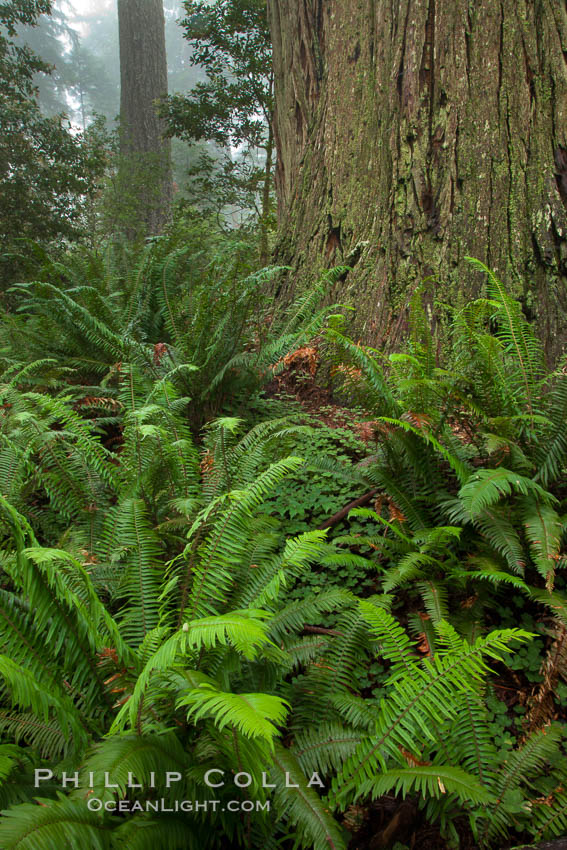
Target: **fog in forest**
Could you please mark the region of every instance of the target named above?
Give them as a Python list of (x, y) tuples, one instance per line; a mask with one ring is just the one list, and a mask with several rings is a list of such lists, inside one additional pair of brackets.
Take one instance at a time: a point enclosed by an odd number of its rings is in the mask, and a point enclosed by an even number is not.
[[(25, 26), (19, 28), (19, 42), (27, 45), (54, 69), (51, 75), (38, 74), (36, 78), (41, 109), (47, 115), (66, 114), (74, 130), (85, 130), (98, 118), (109, 132), (116, 130), (120, 104), (120, 73), (117, 6), (115, 0), (77, 0), (73, 3), (57, 1), (50, 16), (42, 15), (36, 27)], [(180, 22), (185, 15), (183, 4), (177, 0), (167, 0), (164, 4), (169, 93), (188, 93), (205, 75), (201, 69), (191, 64), (192, 45), (184, 38)], [(177, 190), (183, 192), (187, 187), (187, 171), (204, 150), (214, 156), (216, 152), (213, 145), (203, 143), (191, 145), (175, 138), (172, 143), (173, 174)]]
[[(114, 0), (78, 0), (74, 3), (56, 2), (52, 16), (42, 16), (37, 27), (20, 27), (20, 39), (56, 69), (49, 78), (42, 74), (38, 79), (41, 106), (47, 115), (63, 111), (67, 112), (73, 123), (83, 127), (91, 123), (95, 115), (103, 116), (112, 125), (119, 111), (120, 82), (117, 8)], [(184, 15), (183, 3), (170, 0), (164, 4), (166, 27), (166, 42), (168, 62), (168, 88), (170, 92), (188, 92), (203, 75), (190, 63), (191, 46), (184, 38), (178, 22)]]

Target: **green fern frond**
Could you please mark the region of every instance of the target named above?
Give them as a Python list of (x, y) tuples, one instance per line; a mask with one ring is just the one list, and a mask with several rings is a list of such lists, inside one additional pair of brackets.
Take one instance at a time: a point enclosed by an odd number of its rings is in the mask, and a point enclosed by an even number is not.
[(0, 655), (0, 675), (8, 686), (12, 703), (26, 710), (30, 710), (45, 723), (49, 722), (52, 716), (56, 717), (58, 725), (65, 737), (72, 742), (73, 751), (80, 753), (85, 748), (87, 741), (87, 726), (79, 711), (71, 698), (60, 690), (51, 692), (46, 690), (44, 684), (36, 679), (32, 673), (16, 664), (8, 656)]
[(557, 512), (549, 505), (539, 502), (532, 498), (524, 499), (523, 512), (524, 526), (533, 560), (540, 573), (546, 581), (550, 590), (553, 586), (555, 571), (559, 558), (562, 538), (564, 534), (564, 524)]
[[(143, 735), (115, 735), (98, 742), (85, 759), (80, 776), (93, 778), (92, 791), (95, 797), (106, 801), (112, 799), (116, 794), (126, 796), (132, 777), (136, 777), (137, 783), (143, 787), (155, 786), (163, 792), (165, 788), (164, 764), (167, 771), (185, 773), (191, 764), (191, 760), (177, 736), (172, 732), (163, 732), (157, 735), (147, 732)], [(111, 777), (112, 787), (104, 780), (106, 776)], [(85, 793), (85, 788), (79, 788), (76, 793)]]
[(234, 610), (227, 614), (193, 620), (182, 626), (184, 648), (196, 649), (213, 648), (218, 645), (226, 645), (230, 642), (245, 658), (255, 659), (257, 647), (270, 641), (266, 634), (268, 626), (261, 620), (269, 619), (271, 615), (267, 612), (257, 609), (246, 609), (242, 611)]
[(234, 727), (242, 734), (251, 738), (263, 738), (273, 746), (274, 737), (278, 735), (278, 726), (282, 724), (289, 710), (289, 703), (278, 697), (261, 693), (228, 693), (217, 690), (212, 685), (203, 683), (198, 689), (193, 689), (177, 701), (177, 707), (188, 707), (187, 717), (196, 723), (203, 718), (211, 718), (221, 731), (227, 725)]
[(499, 467), (495, 469), (479, 469), (474, 472), (459, 492), (459, 497), (465, 510), (472, 519), (476, 519), (482, 512), (498, 503), (504, 497), (517, 493), (525, 496), (529, 495), (537, 498), (544, 503), (552, 503), (556, 501), (552, 495), (531, 479), (503, 467)]
[(481, 835), (483, 840), (490, 840), (499, 835), (504, 835), (515, 813), (514, 802), (514, 791), (543, 769), (555, 753), (560, 735), (558, 726), (552, 725), (531, 734), (524, 743), (507, 757), (498, 772), (493, 787), (496, 799), (490, 810), (490, 817), (486, 819)]
[(564, 787), (564, 776), (556, 776), (557, 785), (547, 800), (531, 800), (530, 811), (531, 820), (530, 830), (534, 835), (534, 841), (539, 842), (544, 839), (564, 838), (567, 831), (567, 792)]
[(202, 850), (208, 846), (211, 835), (209, 825), (200, 823), (196, 818), (188, 819), (186, 814), (171, 814), (160, 812), (159, 817), (148, 815), (130, 815), (122, 824), (112, 831), (112, 850)]
[(44, 721), (33, 712), (17, 712), (0, 709), (0, 733), (3, 737), (12, 740), (17, 744), (21, 741), (28, 747), (37, 752), (44, 758), (53, 762), (64, 755), (69, 745), (69, 741), (56, 719)]
[(361, 347), (337, 331), (332, 329), (327, 331), (328, 338), (361, 372), (361, 378), (369, 394), (371, 402), (377, 410), (390, 416), (398, 416), (402, 411), (389, 386), (383, 371), (376, 359), (377, 351), (367, 347)]
[[(240, 562), (244, 555), (247, 543), (246, 520), (252, 510), (258, 507), (275, 485), (287, 475), (301, 467), (303, 462), (300, 458), (290, 457), (274, 463), (243, 490), (229, 493), (230, 505), (216, 520), (207, 536), (206, 540), (199, 552), (199, 563), (194, 567), (192, 588), (187, 607), (191, 618), (217, 613), (218, 606), (222, 604), (232, 584), (233, 565)], [(199, 520), (197, 520), (194, 529), (199, 527)]]
[(116, 541), (125, 556), (126, 564), (118, 592), (119, 598), (124, 599), (125, 603), (120, 613), (121, 629), (127, 640), (134, 645), (140, 644), (146, 634), (158, 624), (159, 616), (158, 603), (161, 573), (160, 562), (163, 557), (159, 539), (150, 525), (146, 508), (141, 499), (127, 499), (119, 506), (116, 521)]
[(404, 798), (410, 794), (417, 794), (427, 800), (431, 798), (440, 799), (451, 796), (461, 804), (488, 805), (493, 802), (493, 795), (479, 783), (477, 777), (457, 767), (433, 765), (429, 766), (417, 766), (409, 768), (390, 769), (376, 777), (365, 780), (357, 788), (357, 796), (371, 796), (372, 800), (392, 792)]
[(282, 746), (276, 744), (274, 756), (274, 766), (271, 779), (276, 782), (275, 799), (283, 817), (291, 823), (297, 831), (302, 844), (311, 847), (315, 850), (345, 850), (346, 844), (340, 829), (324, 802), (307, 783), (305, 776), (293, 754)]
[(391, 681), (392, 687), (386, 700), (382, 700), (377, 715), (375, 734), (361, 744), (354, 756), (349, 759), (333, 783), (332, 800), (344, 801), (360, 783), (387, 769), (387, 759), (399, 759), (401, 746), (420, 758), (420, 747), (432, 739), (435, 726), (442, 720), (456, 716), (457, 704), (445, 698), (449, 690), (474, 692), (488, 671), (483, 656), (500, 657), (510, 642), (526, 640), (529, 635), (521, 630), (506, 630), (496, 631), (470, 645), (460, 640), (459, 651), (437, 652), (433, 657), (423, 659), (419, 664), (411, 663), (403, 635), (398, 635), (395, 624), (391, 624), (378, 608), (378, 617), (366, 604), (363, 608), (364, 615), (372, 618), (372, 630), (380, 639), (387, 631), (394, 645), (388, 652), (402, 654)]
[(278, 608), (277, 612), (271, 618), (269, 624), (269, 633), (276, 642), (284, 638), (287, 633), (298, 633), (306, 623), (315, 623), (320, 621), (321, 614), (336, 610), (342, 610), (353, 605), (356, 600), (349, 591), (337, 587), (323, 590), (317, 595), (308, 596)]
[(86, 850), (108, 850), (108, 826), (98, 813), (89, 811), (84, 801), (65, 797), (60, 794), (58, 799), (40, 798), (34, 803), (25, 803), (5, 810), (0, 827), (0, 845), (7, 850), (51, 850), (56, 847), (80, 847)]
[(427, 613), (434, 624), (437, 624), (441, 621), (449, 619), (448, 600), (448, 588), (437, 581), (429, 580), (430, 581), (418, 582), (417, 586), (420, 591)]
[(367, 601), (359, 601), (359, 608), (365, 621), (370, 627), (371, 633), (375, 639), (379, 641), (380, 653), (392, 664), (388, 676), (388, 681), (393, 682), (413, 673), (417, 660), (414, 649), (415, 643), (410, 640), (402, 627), (391, 613), (383, 608)]
[(489, 296), (498, 303), (498, 311), (496, 316), (500, 323), (499, 336), (514, 356), (519, 371), (523, 397), (530, 414), (534, 412), (533, 405), (539, 385), (545, 370), (545, 363), (542, 345), (523, 315), (520, 304), (507, 294), (502, 284), (495, 275), (483, 262), (467, 256), (467, 261), (474, 267), (487, 275)]
[(359, 679), (372, 650), (365, 622), (358, 608), (349, 606), (339, 619), (334, 630), (339, 633), (340, 639), (332, 641), (317, 663), (310, 667), (307, 674), (298, 685), (298, 704), (293, 718), (294, 728), (302, 728), (306, 724), (321, 723), (334, 720), (336, 713), (333, 700), (342, 692), (357, 691)]
[(354, 751), (360, 742), (361, 732), (339, 723), (324, 723), (316, 727), (298, 731), (294, 737), (293, 746), (293, 753), (304, 773), (308, 775), (316, 772), (323, 776), (328, 776), (331, 772), (339, 770), (344, 762)]
[(434, 448), (452, 468), (461, 484), (465, 485), (471, 474), (471, 469), (459, 458), (454, 455), (448, 450), (429, 432), (415, 427), (408, 422), (399, 419), (395, 419), (387, 417), (379, 417), (379, 421), (398, 427), (409, 433), (413, 434), (426, 443)]

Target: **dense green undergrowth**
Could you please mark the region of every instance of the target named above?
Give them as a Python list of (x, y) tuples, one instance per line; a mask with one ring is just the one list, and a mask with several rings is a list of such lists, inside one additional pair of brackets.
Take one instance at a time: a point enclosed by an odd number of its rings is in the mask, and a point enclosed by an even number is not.
[[(336, 269), (296, 303), (275, 310), (269, 294), (274, 268), (255, 272), (245, 243), (218, 244), (204, 227), (175, 238), (162, 236), (135, 257), (115, 242), (98, 251), (75, 250), (57, 261), (39, 255), (33, 275), (7, 292), (0, 342), (0, 505), (2, 545), (0, 600), (0, 794), (5, 815), (0, 826), (0, 847), (24, 850), (71, 846), (102, 848), (344, 847), (370, 817), (371, 802), (393, 794), (413, 800), (423, 821), (439, 829), (440, 846), (508, 847), (563, 834), (567, 828), (567, 773), (564, 754), (567, 602), (564, 567), (567, 382), (562, 365), (552, 372), (519, 306), (488, 270), (486, 296), (454, 311), (443, 349), (433, 337), (419, 290), (413, 298), (407, 350), (388, 356), (348, 339), (348, 311), (322, 306), (331, 283), (345, 271)], [(356, 411), (352, 427), (336, 427), (268, 389), (303, 349), (332, 376), (334, 402)], [(208, 789), (204, 777), (221, 770), (225, 785)], [(219, 801), (188, 814), (181, 801)], [(46, 780), (33, 787), (36, 769)]]

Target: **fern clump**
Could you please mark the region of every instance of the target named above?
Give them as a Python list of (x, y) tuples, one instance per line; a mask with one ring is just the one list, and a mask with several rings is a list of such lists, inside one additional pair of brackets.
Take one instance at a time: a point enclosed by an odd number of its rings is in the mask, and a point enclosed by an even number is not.
[[(449, 847), (457, 847), (464, 829), (482, 850), (502, 847), (514, 833), (529, 841), (552, 838), (566, 832), (564, 729), (553, 698), (565, 666), (564, 496), (559, 485), (567, 452), (564, 436), (567, 391), (562, 368), (549, 375), (538, 341), (516, 303), (487, 268), (487, 294), (454, 313), (447, 352), (437, 344), (418, 289), (412, 299), (408, 350), (388, 355), (349, 340), (342, 319), (320, 304), (343, 269), (333, 270), (294, 303), (273, 311), (267, 294), (276, 269), (255, 270), (246, 245), (232, 240), (223, 245), (199, 230), (183, 245), (166, 236), (151, 241), (134, 257), (116, 242), (99, 251), (74, 250), (55, 262), (43, 255), (34, 278), (12, 287), (1, 333), (0, 434), (0, 793), (5, 816), (0, 824), (0, 847), (36, 850), (62, 846), (182, 848), (264, 847), (347, 848), (353, 811), (370, 811), (372, 800), (409, 797)], [(358, 407), (341, 429), (292, 404), (266, 398), (262, 390), (313, 339), (334, 389)], [(498, 677), (520, 672), (527, 649), (539, 659), (535, 635), (544, 612), (549, 649), (506, 742), (494, 738)], [(501, 610), (511, 591), (533, 614), (518, 624)]]

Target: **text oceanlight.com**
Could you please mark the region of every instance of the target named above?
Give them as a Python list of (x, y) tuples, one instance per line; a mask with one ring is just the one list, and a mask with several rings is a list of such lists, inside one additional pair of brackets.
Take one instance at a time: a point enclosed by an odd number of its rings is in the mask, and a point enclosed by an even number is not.
[(270, 811), (270, 801), (252, 800), (231, 800), (227, 801), (213, 800), (193, 800), (167, 801), (163, 799), (139, 801), (123, 800), (108, 800), (104, 801), (96, 797), (92, 797), (87, 800), (87, 806), (90, 811), (102, 811), (121, 813), (152, 812), (181, 812), (185, 813), (214, 812), (235, 812)]

